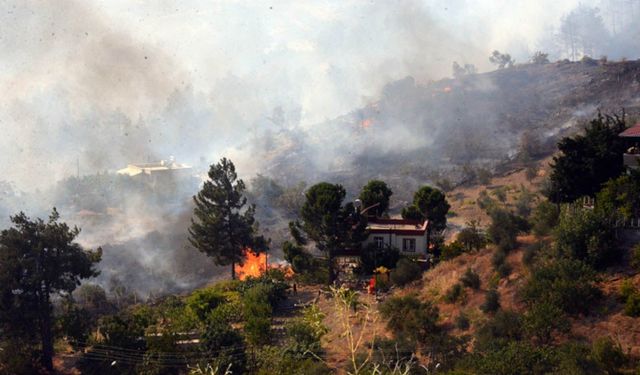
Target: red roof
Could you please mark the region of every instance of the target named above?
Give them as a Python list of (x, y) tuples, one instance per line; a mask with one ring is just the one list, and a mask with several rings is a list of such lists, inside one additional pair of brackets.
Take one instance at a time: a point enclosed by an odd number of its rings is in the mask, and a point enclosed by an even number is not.
[(640, 137), (640, 123), (637, 123), (637, 124), (627, 129), (618, 135), (621, 137)]

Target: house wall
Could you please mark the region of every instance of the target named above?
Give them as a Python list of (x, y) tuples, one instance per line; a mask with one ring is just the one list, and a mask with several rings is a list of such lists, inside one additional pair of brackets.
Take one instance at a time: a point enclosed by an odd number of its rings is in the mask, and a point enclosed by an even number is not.
[[(413, 254), (417, 255), (426, 254), (427, 250), (426, 249), (427, 245), (426, 240), (426, 232), (422, 235), (398, 235), (394, 233), (370, 233), (368, 237), (364, 243), (364, 247), (375, 243), (375, 237), (382, 237), (385, 246), (391, 246), (397, 248), (403, 254), (409, 255)], [(407, 252), (403, 251), (403, 239), (416, 239), (416, 247), (415, 252)]]

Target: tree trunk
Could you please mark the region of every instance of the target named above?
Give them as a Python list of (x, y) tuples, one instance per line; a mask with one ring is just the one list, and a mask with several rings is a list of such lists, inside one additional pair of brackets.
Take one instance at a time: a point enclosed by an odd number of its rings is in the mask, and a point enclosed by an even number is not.
[(236, 280), (235, 266), (235, 262), (233, 261), (232, 260), (231, 267), (231, 276), (232, 280)]
[(333, 255), (332, 251), (328, 251), (327, 255), (328, 265), (328, 285), (331, 286), (335, 280), (335, 276), (333, 268)]
[(46, 300), (40, 304), (40, 328), (42, 351), (41, 363), (44, 368), (53, 373), (53, 367), (52, 358), (54, 353), (53, 344), (53, 337), (51, 325), (51, 316), (50, 305), (47, 297), (42, 298)]

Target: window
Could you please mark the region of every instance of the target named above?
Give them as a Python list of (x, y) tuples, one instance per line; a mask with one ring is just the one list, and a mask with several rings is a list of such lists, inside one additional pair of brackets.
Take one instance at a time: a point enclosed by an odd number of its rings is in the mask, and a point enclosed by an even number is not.
[(403, 239), (403, 251), (408, 252), (415, 252), (416, 248), (416, 240), (414, 239), (407, 238)]
[(376, 248), (381, 249), (384, 247), (384, 241), (383, 237), (375, 237), (373, 238)]

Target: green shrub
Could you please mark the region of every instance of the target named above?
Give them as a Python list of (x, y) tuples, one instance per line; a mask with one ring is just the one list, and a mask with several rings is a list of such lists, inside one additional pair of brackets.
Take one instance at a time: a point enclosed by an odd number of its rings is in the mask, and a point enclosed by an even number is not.
[(270, 286), (262, 285), (259, 284), (246, 291), (243, 297), (243, 311), (246, 322), (244, 328), (245, 335), (250, 343), (258, 345), (266, 344), (270, 341), (271, 327), (271, 321), (272, 307), (269, 301)]
[(513, 311), (503, 310), (497, 312), (494, 316), (479, 327), (476, 332), (476, 347), (477, 351), (482, 352), (494, 351), (508, 344), (509, 342), (521, 340), (524, 336), (522, 318), (519, 314)]
[(506, 261), (507, 254), (502, 248), (497, 248), (492, 257), (492, 264), (498, 276), (501, 278), (507, 277), (511, 272), (512, 268)]
[(452, 243), (447, 244), (442, 247), (441, 256), (440, 255), (441, 260), (449, 260), (454, 258), (464, 253), (465, 251), (463, 244), (456, 240), (451, 242)]
[(640, 317), (640, 292), (636, 291), (627, 297), (624, 310), (625, 314), (632, 317)]
[(574, 205), (563, 207), (558, 224), (554, 231), (555, 248), (560, 256), (581, 260), (597, 269), (601, 269), (619, 258), (620, 253), (616, 243), (615, 232), (608, 217), (593, 210), (585, 209)]
[(480, 307), (481, 311), (486, 312), (484, 313), (489, 313), (497, 311), (500, 307), (500, 295), (496, 289), (491, 289), (486, 292), (485, 299), (484, 303)]
[(509, 251), (516, 247), (517, 243), (517, 236), (519, 233), (528, 229), (528, 223), (522, 218), (504, 209), (495, 208), (488, 212), (492, 220), (487, 232), (488, 237), (492, 243), (496, 244), (498, 248), (504, 251)]
[(627, 358), (622, 349), (619, 343), (608, 337), (601, 337), (592, 344), (592, 356), (600, 365), (607, 374), (617, 374), (619, 368), (623, 366), (627, 362)]
[(464, 274), (461, 276), (460, 281), (461, 282), (463, 286), (471, 288), (475, 290), (479, 289), (481, 284), (481, 281), (479, 276), (473, 269), (469, 268), (467, 268)]
[(637, 244), (632, 248), (630, 260), (630, 264), (636, 271), (640, 271), (640, 244)]
[(215, 319), (209, 319), (207, 323), (201, 339), (200, 350), (220, 368), (226, 369), (230, 364), (233, 373), (243, 373), (246, 365), (246, 356), (244, 339), (229, 323)]
[(532, 267), (534, 265), (537, 258), (544, 248), (544, 244), (541, 242), (538, 242), (527, 245), (524, 250), (522, 260), (524, 265), (528, 267)]
[(382, 248), (378, 248), (375, 244), (371, 244), (365, 248), (361, 255), (362, 271), (366, 276), (372, 274), (377, 267), (383, 266), (389, 269), (393, 269), (400, 258), (400, 254), (398, 249), (392, 247), (386, 246)]
[(470, 321), (467, 315), (462, 312), (455, 318), (455, 324), (456, 328), (461, 329), (459, 330), (465, 331), (469, 329), (470, 327)]
[(521, 294), (524, 301), (531, 306), (545, 302), (551, 303), (565, 312), (570, 314), (587, 313), (592, 306), (599, 300), (602, 292), (594, 285), (598, 279), (594, 270), (586, 264), (577, 260), (565, 259), (559, 259), (540, 266), (533, 270), (531, 276), (521, 290)]
[(528, 335), (538, 343), (544, 345), (551, 343), (554, 333), (566, 333), (570, 331), (571, 326), (563, 311), (553, 304), (547, 302), (543, 302), (534, 305), (528, 310), (524, 316), (524, 328)]
[(559, 210), (558, 205), (552, 203), (547, 200), (540, 201), (534, 210), (530, 219), (531, 220), (533, 233), (539, 236), (543, 236), (548, 235), (557, 224), (559, 216)]
[(186, 305), (188, 309), (192, 311), (195, 316), (202, 322), (206, 320), (208, 314), (214, 309), (226, 301), (224, 295), (213, 288), (203, 288), (195, 291), (186, 298)]
[(465, 294), (463, 286), (459, 283), (456, 284), (455, 284), (445, 293), (444, 297), (444, 301), (448, 303), (455, 303), (464, 300), (465, 296)]
[(510, 275), (512, 271), (512, 266), (508, 263), (504, 262), (506, 263), (501, 264), (496, 270), (497, 274), (500, 278), (504, 278)]
[(418, 279), (422, 276), (422, 270), (419, 264), (411, 260), (406, 258), (401, 258), (397, 263), (395, 268), (390, 273), (390, 278), (393, 284), (400, 286), (406, 285), (408, 283)]
[(626, 279), (624, 280), (623, 280), (620, 286), (619, 294), (622, 301), (626, 301), (630, 296), (636, 292), (636, 288), (635, 288), (631, 279)]
[(455, 240), (460, 243), (464, 248), (465, 252), (477, 251), (484, 247), (487, 241), (485, 236), (478, 227), (479, 225), (477, 221), (471, 221), (466, 224), (466, 227), (459, 232)]
[(379, 307), (383, 318), (387, 320), (387, 328), (397, 337), (403, 337), (414, 342), (419, 342), (429, 335), (440, 331), (440, 328), (437, 324), (439, 317), (439, 309), (429, 301), (425, 302), (421, 302), (415, 294), (390, 298)]

